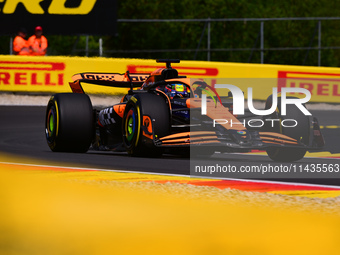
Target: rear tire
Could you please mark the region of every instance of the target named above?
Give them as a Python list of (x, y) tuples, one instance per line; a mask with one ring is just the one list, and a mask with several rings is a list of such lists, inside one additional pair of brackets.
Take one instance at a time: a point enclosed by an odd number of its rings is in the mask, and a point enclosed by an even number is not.
[(165, 101), (161, 96), (149, 93), (141, 93), (139, 94), (135, 94), (128, 102), (125, 109), (122, 128), (123, 140), (124, 145), (129, 155), (136, 156), (146, 156), (157, 157), (162, 155), (163, 151), (161, 148), (158, 148), (154, 145), (152, 140), (144, 137), (143, 134), (143, 125), (146, 126), (143, 122), (143, 116), (148, 116), (151, 120), (152, 123), (148, 123), (153, 127), (154, 134), (159, 138), (170, 134), (170, 113)]
[[(308, 145), (309, 139), (310, 126), (309, 117), (304, 115), (295, 105), (288, 104), (286, 110), (286, 116), (281, 115), (281, 98), (278, 98), (278, 104), (277, 111), (270, 116), (265, 117), (267, 118), (280, 119), (280, 122), (285, 121), (283, 120), (293, 119), (297, 121), (297, 125), (294, 127), (284, 127), (276, 122), (273, 127), (266, 126), (265, 131), (277, 132), (288, 136)], [(307, 150), (303, 148), (271, 147), (265, 150), (268, 155), (272, 160), (280, 162), (291, 162), (299, 160), (303, 158)], [(271, 95), (267, 100), (266, 105), (266, 110), (270, 107), (272, 102)], [(294, 98), (293, 96), (288, 98)]]
[(94, 121), (93, 110), (91, 102), (89, 98), (86, 94), (60, 93), (61, 94), (56, 94), (51, 97), (48, 103), (46, 112), (45, 129), (47, 143), (51, 150), (55, 152), (72, 152), (83, 153), (88, 150), (94, 136)]

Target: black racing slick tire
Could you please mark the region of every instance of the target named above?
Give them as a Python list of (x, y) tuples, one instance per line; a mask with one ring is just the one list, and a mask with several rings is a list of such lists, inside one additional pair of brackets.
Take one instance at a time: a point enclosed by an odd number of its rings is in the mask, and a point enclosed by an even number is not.
[(83, 153), (88, 150), (92, 141), (94, 134), (94, 117), (92, 105), (89, 97), (85, 94), (60, 93), (52, 96), (49, 101), (47, 106), (45, 124), (45, 130), (47, 143), (51, 150), (55, 152), (68, 152)]
[[(156, 147), (153, 142), (153, 139), (147, 138), (143, 135), (143, 130), (145, 132), (148, 125), (152, 125), (153, 133), (148, 135), (154, 135), (158, 138), (164, 137), (170, 133), (170, 111), (163, 97), (158, 95), (146, 92), (144, 93), (135, 94), (127, 103), (124, 113), (122, 124), (123, 143), (129, 155), (134, 156), (159, 157), (163, 152), (162, 148)], [(148, 118), (148, 123), (143, 122), (144, 117)]]
[[(271, 118), (280, 120), (280, 122), (285, 121), (295, 120), (298, 124), (294, 127), (286, 127), (276, 122), (273, 127), (267, 127), (265, 131), (277, 132), (286, 135), (299, 141), (308, 146), (310, 130), (310, 124), (309, 117), (305, 115), (295, 105), (287, 104), (286, 109), (286, 116), (281, 115), (281, 99), (279, 96), (277, 110), (269, 117)], [(269, 147), (266, 151), (268, 155), (273, 161), (282, 162), (291, 162), (299, 160), (303, 158), (307, 150), (304, 148), (280, 147)], [(271, 97), (268, 97), (266, 104), (266, 110), (271, 106)], [(287, 98), (293, 98), (292, 96)]]

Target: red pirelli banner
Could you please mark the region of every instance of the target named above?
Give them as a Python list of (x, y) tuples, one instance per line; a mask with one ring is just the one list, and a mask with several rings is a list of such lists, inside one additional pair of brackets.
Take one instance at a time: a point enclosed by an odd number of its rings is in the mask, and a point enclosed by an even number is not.
[[(253, 98), (259, 100), (266, 100), (271, 93), (274, 87), (279, 90), (283, 87), (298, 87), (308, 89), (311, 93), (311, 102), (327, 102), (336, 103), (340, 102), (340, 68), (313, 67), (295, 66), (247, 64), (197, 61), (182, 61), (178, 63), (171, 65), (178, 70), (179, 75), (186, 76), (190, 78), (203, 78), (208, 80), (212, 85), (230, 82), (242, 89), (247, 97), (247, 91), (248, 87), (253, 87)], [(112, 73), (124, 73), (128, 70), (132, 73), (149, 73), (158, 68), (163, 68), (165, 64), (160, 64), (153, 60), (131, 59), (90, 58), (80, 57), (56, 57), (4, 56), (0, 56), (0, 91), (19, 92), (45, 92), (49, 93), (62, 92), (71, 92), (68, 82), (72, 81), (71, 77), (76, 73), (87, 72)], [(84, 88), (85, 92), (93, 94), (112, 94), (114, 95), (126, 93), (128, 89), (106, 87), (95, 85), (89, 85)]]
[(317, 97), (321, 101), (329, 102), (329, 98), (334, 98), (333, 102), (340, 102), (340, 73), (324, 72), (315, 70), (315, 72), (293, 71), (278, 71), (278, 88), (287, 87), (295, 87), (308, 89), (311, 93), (312, 97)]
[(61, 62), (29, 61), (25, 62), (21, 61), (0, 61), (0, 81), (2, 85), (6, 86), (10, 85), (23, 86), (57, 86), (63, 86), (64, 82), (64, 77), (65, 63)]

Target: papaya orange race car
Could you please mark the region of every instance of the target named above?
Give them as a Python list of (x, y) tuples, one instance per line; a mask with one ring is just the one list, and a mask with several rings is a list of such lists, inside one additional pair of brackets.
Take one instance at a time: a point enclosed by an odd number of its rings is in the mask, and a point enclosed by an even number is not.
[[(134, 156), (158, 156), (164, 153), (186, 154), (190, 155), (190, 151), (199, 154), (212, 155), (215, 151), (228, 152), (247, 152), (255, 149), (266, 150), (270, 158), (276, 161), (294, 161), (303, 158), (307, 150), (319, 150), (325, 144), (316, 118), (304, 115), (296, 108), (287, 108), (287, 114), (283, 117), (279, 107), (268, 117), (281, 120), (295, 118), (297, 124), (294, 128), (270, 123), (257, 128), (248, 127), (242, 119), (246, 116), (234, 116), (232, 103), (223, 101), (214, 88), (202, 80), (179, 76), (177, 70), (171, 67), (171, 63), (179, 63), (179, 60), (156, 60), (167, 64), (165, 68), (158, 69), (151, 73), (128, 73), (123, 74), (113, 73), (80, 73), (73, 76), (70, 85), (73, 93), (59, 93), (52, 96), (47, 105), (45, 128), (47, 142), (52, 151), (79, 152), (85, 152), (90, 148), (100, 150), (125, 151)], [(82, 83), (87, 83), (115, 88), (129, 88), (128, 93), (122, 98), (120, 103), (101, 109), (93, 109), (90, 98), (83, 90)], [(202, 106), (203, 102), (207, 113), (202, 115)]]

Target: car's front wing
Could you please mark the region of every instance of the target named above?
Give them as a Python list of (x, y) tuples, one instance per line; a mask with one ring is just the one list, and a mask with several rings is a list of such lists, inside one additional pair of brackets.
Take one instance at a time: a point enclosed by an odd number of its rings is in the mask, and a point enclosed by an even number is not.
[(304, 143), (300, 140), (290, 137), (286, 135), (274, 132), (265, 132), (250, 130), (228, 130), (227, 132), (213, 131), (192, 131), (173, 134), (157, 139), (154, 138), (154, 144), (158, 147), (172, 147), (195, 146), (215, 146), (221, 149), (238, 151), (239, 150), (265, 149), (269, 147), (279, 147), (304, 148), (308, 150), (321, 150), (324, 145), (324, 140), (320, 131), (319, 125), (318, 125), (316, 120), (310, 131), (309, 141), (308, 144)]

